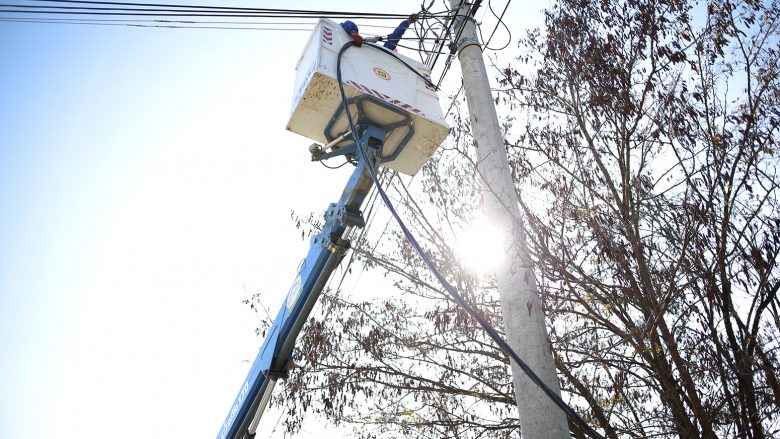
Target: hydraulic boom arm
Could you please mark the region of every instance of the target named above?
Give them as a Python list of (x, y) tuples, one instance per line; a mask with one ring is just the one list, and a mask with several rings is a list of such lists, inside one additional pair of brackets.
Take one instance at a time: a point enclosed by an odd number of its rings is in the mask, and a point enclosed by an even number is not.
[[(218, 435), (218, 439), (250, 439), (254, 437), (260, 419), (270, 398), (274, 385), (279, 378), (287, 378), (292, 353), (298, 334), (332, 273), (341, 261), (350, 245), (349, 234), (354, 227), (363, 228), (364, 221), (360, 208), (373, 184), (368, 167), (376, 169), (381, 163), (381, 152), (385, 139), (385, 131), (371, 125), (360, 128), (360, 145), (365, 145), (369, 164), (359, 159), (356, 168), (346, 186), (338, 203), (331, 204), (325, 214), (326, 221), (322, 231), (312, 238), (310, 250), (297, 275), (276, 318), (273, 323)], [(354, 143), (341, 149), (342, 153), (359, 158), (361, 154), (353, 154), (358, 146)]]

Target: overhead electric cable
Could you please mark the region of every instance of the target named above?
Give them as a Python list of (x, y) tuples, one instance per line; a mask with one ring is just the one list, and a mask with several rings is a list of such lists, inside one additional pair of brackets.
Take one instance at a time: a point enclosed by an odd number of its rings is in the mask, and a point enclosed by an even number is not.
[[(488, 7), (491, 12), (498, 20), (496, 25), (490, 35), (488, 39), (484, 44), (483, 51), (487, 49), (488, 50), (500, 51), (508, 47), (512, 40), (512, 34), (509, 28), (503, 21), (504, 14), (505, 14), (511, 1), (512, 0), (508, 0), (500, 16), (497, 16), (493, 10), (491, 4), (491, 0), (488, 0)], [(489, 48), (489, 45), (499, 26), (499, 25), (503, 25), (507, 31), (508, 35), (508, 42), (504, 46), (499, 49), (493, 49)]]
[[(505, 49), (511, 42), (511, 32), (508, 27), (503, 21), (503, 18), (512, 0), (508, 0), (500, 16), (496, 15), (492, 8), (489, 0), (488, 5), (489, 8), (498, 21), (487, 41), (484, 44), (481, 49), (484, 53), (485, 50), (493, 50), (497, 51)], [(490, 49), (489, 44), (500, 24), (503, 25), (509, 34), (509, 41), (506, 45), (499, 49)], [(441, 83), (449, 70), (453, 56), (449, 57), (444, 69), (437, 82), (437, 87), (441, 87)], [(454, 97), (448, 110), (445, 114), (449, 112), (458, 96), (462, 90), (463, 86), (462, 83)], [(457, 38), (454, 43), (457, 44)], [(478, 25), (477, 29), (481, 29)]]
[[(442, 51), (435, 52), (434, 50), (436, 49), (427, 50), (429, 49), (422, 49), (400, 44), (397, 44), (397, 48), (398, 47), (404, 48), (423, 53), (432, 54), (444, 54), (448, 52), (440, 52)], [(434, 84), (434, 86), (438, 87), (439, 86)]]
[(40, 19), (10, 18), (0, 17), (0, 22), (19, 23), (56, 24), (61, 25), (83, 25), (106, 26), (119, 26), (149, 28), (184, 29), (208, 29), (231, 30), (281, 31), (294, 31), (311, 32), (311, 28), (283, 28), (261, 27), (211, 26), (206, 25), (200, 26), (183, 24), (173, 21), (168, 22), (164, 21), (158, 21), (158, 24), (152, 24), (156, 20), (147, 20), (150, 24), (136, 23), (110, 23), (96, 22), (87, 20), (67, 21), (57, 21), (50, 19)]
[[(456, 10), (454, 15), (448, 16), (449, 20), (445, 29), (444, 34), (438, 48), (437, 47), (437, 52), (442, 50), (450, 39), (452, 27), (459, 15), (459, 10)], [(439, 59), (439, 53), (433, 59), (429, 65), (432, 71)], [(452, 54), (452, 51), (449, 52)]]
[[(317, 20), (313, 17), (311, 21), (284, 21), (280, 22), (274, 21), (224, 21), (202, 20), (191, 20), (135, 19), (81, 18), (40, 18), (6, 17), (0, 16), (0, 20), (7, 21), (17, 21), (24, 22), (32, 20), (43, 20), (54, 23), (57, 22), (78, 22), (74, 24), (124, 23), (144, 23), (187, 24), (205, 24), (212, 25), (216, 24), (249, 25), (260, 26), (275, 25), (288, 26), (293, 25), (304, 26), (312, 26), (316, 24)], [(361, 27), (372, 28), (394, 29), (394, 26), (373, 25), (361, 24)], [(266, 28), (269, 30), (300, 30), (311, 31), (311, 27), (303, 29), (283, 28), (276, 29), (274, 28)]]
[[(63, 15), (118, 16), (154, 16), (177, 17), (225, 17), (248, 18), (301, 18), (301, 15), (289, 14), (255, 13), (225, 12), (205, 12), (171, 11), (155, 10), (154, 12), (138, 11), (86, 11), (52, 11), (32, 10), (0, 9), (1, 13), (24, 14), (36, 14)], [(357, 18), (380, 19), (398, 19), (394, 16), (388, 17), (360, 16), (356, 17), (354, 14), (346, 13), (341, 13), (337, 14), (328, 14), (312, 15), (313, 17), (332, 18)]]
[[(458, 12), (460, 8), (456, 9), (456, 13), (450, 24), (458, 27), (457, 33), (450, 43), (450, 56), (448, 56), (443, 70), (436, 87), (439, 87), (450, 68), (453, 60), (458, 49), (459, 42), (465, 27), (464, 25), (464, 20), (474, 20), (473, 16), (481, 3), (481, 0), (478, 0), (473, 3), (466, 14), (462, 16), (461, 23), (455, 24), (459, 16)], [(434, 66), (438, 56), (434, 62)]]
[[(72, 18), (45, 18), (45, 20), (52, 21), (61, 21), (65, 22), (72, 21), (109, 22), (157, 23), (208, 24), (227, 24), (250, 25), (309, 25), (316, 24), (316, 21), (306, 22), (305, 21), (291, 22), (261, 21), (257, 22), (253, 21), (205, 21), (183, 20), (164, 20), (142, 19), (101, 19), (97, 18), (93, 19), (85, 18), (86, 19)], [(26, 18), (10, 17), (0, 17), (1, 18), (22, 20)], [(390, 28), (389, 25), (384, 27)]]
[[(116, 6), (132, 6), (144, 8), (202, 9), (205, 10), (223, 10), (253, 12), (306, 15), (313, 15), (317, 16), (326, 15), (347, 15), (359, 17), (374, 17), (405, 18), (409, 14), (369, 13), (364, 13), (344, 11), (331, 11), (313, 10), (270, 8), (255, 8), (223, 6), (188, 5), (176, 4), (164, 4), (132, 2), (87, 1), (73, 0), (31, 0), (38, 3), (54, 3), (77, 4), (99, 5)], [(42, 6), (40, 7), (61, 8), (66, 8), (57, 6)], [(86, 9), (85, 6), (79, 9)], [(18, 5), (18, 7), (27, 7)]]
[[(243, 8), (224, 6), (205, 6), (201, 5), (136, 3), (116, 2), (94, 2), (63, 0), (34, 0), (38, 3), (56, 3), (57, 5), (38, 4), (34, 5), (24, 4), (0, 3), (0, 12), (13, 14), (48, 15), (89, 15), (112, 16), (175, 16), (208, 17), (285, 18), (319, 18), (323, 17), (340, 18), (390, 19), (407, 18), (408, 14), (398, 14), (344, 11), (312, 10), (268, 8)], [(60, 6), (61, 2), (71, 6)]]

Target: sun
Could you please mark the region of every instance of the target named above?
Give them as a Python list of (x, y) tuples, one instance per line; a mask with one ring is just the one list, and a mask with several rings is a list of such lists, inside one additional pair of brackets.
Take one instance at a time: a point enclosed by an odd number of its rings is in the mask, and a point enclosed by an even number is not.
[(484, 217), (480, 217), (465, 226), (456, 238), (456, 254), (459, 261), (462, 266), (478, 276), (484, 276), (493, 272), (506, 256), (503, 245), (504, 239), (503, 233), (499, 230)]

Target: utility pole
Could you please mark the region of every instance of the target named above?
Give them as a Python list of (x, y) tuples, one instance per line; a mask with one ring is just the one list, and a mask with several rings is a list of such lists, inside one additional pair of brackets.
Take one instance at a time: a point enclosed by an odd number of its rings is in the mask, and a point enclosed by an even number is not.
[[(516, 192), (510, 170), (504, 141), (498, 119), (479, 42), (476, 35), (476, 26), (470, 14), (471, 3), (460, 0), (450, 0), (451, 9), (459, 12), (453, 27), (453, 35), (460, 35), (457, 45), (468, 109), (476, 145), (477, 166), (486, 214), (491, 222), (503, 233), (503, 250), (507, 257), (495, 269), (507, 341), (514, 351), (530, 366), (549, 388), (560, 395), (560, 388), (553, 358), (551, 353), (542, 310), (528, 249)], [(562, 439), (570, 437), (565, 413), (546, 396), (525, 374), (513, 360), (511, 366), (523, 439)], [(463, 28), (461, 33), (458, 28), (459, 23)]]

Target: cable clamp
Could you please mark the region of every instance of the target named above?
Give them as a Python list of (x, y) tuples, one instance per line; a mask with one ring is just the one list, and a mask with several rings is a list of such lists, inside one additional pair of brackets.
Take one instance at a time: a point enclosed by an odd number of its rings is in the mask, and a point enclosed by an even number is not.
[(458, 42), (457, 50), (460, 52), (466, 47), (473, 45), (475, 45), (481, 49), (481, 45), (478, 40), (476, 36), (468, 36), (460, 39)]

